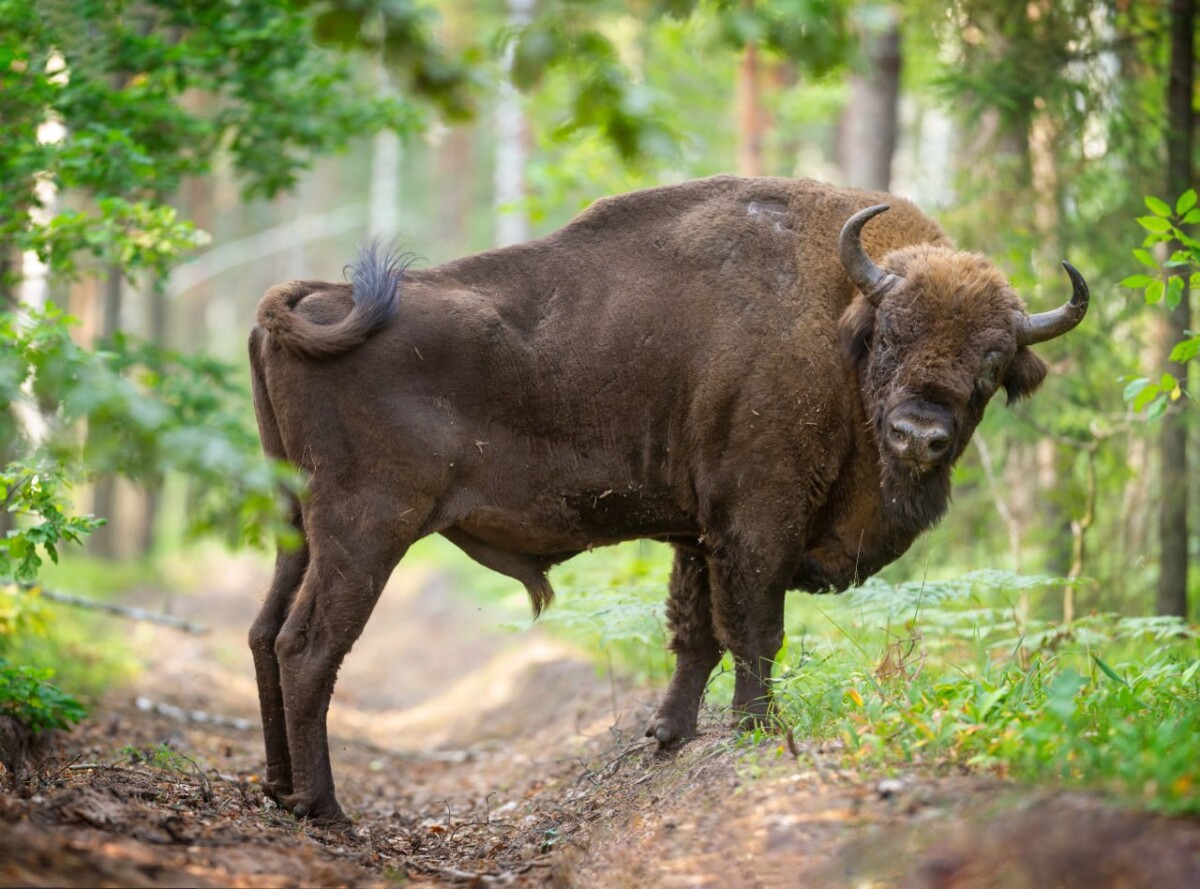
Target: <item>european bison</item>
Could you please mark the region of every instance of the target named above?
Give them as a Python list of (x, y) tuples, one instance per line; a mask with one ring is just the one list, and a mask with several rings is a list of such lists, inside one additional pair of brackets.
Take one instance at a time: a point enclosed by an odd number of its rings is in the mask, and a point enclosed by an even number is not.
[(753, 719), (766, 714), (770, 665), (781, 644), (785, 590), (842, 590), (896, 559), (947, 510), (951, 472), (994, 393), (1003, 387), (1010, 402), (1033, 393), (1047, 368), (1028, 346), (1062, 335), (1081, 322), (1088, 304), (1087, 284), (1069, 264), (1074, 296), (1060, 309), (1030, 317), (1005, 277), (984, 256), (957, 251), (937, 224), (904, 199), (799, 180), (722, 176), (602, 199), (550, 237), (417, 271), (369, 248), (354, 265), (351, 285), (293, 281), (267, 291), (249, 342), (256, 408), (264, 449), (308, 472), (308, 497), (292, 505), (303, 546), (279, 553), (273, 583), (250, 635), (261, 699), (269, 791), (297, 815), (340, 820), (327, 747), (326, 714), (339, 665), (362, 630), (393, 568), (414, 540), (439, 532), (480, 563), (525, 584), (537, 614), (553, 597), (546, 570), (586, 549), (638, 537), (667, 541), (676, 550), (668, 604), (676, 673), (647, 733), (664, 745), (694, 733), (705, 682), (727, 648), (736, 662), (735, 711)]

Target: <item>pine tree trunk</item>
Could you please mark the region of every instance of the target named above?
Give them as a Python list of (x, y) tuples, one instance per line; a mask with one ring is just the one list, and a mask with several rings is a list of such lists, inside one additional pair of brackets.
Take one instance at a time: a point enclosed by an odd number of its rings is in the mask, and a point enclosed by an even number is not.
[(738, 124), (738, 173), (744, 176), (762, 176), (763, 170), (764, 116), (760, 107), (759, 82), (759, 59), (756, 44), (748, 43), (745, 48), (737, 77), (736, 107)]
[[(1188, 492), (1187, 413), (1177, 404), (1163, 417), (1160, 443), (1162, 458), (1162, 495), (1160, 513), (1161, 558), (1157, 602), (1157, 614), (1188, 616)], [(1167, 103), (1168, 107), (1166, 198), (1172, 201), (1191, 185), (1191, 160), (1194, 120), (1192, 100), (1194, 78), (1193, 39), (1195, 16), (1195, 0), (1173, 0), (1171, 8), (1171, 51)], [(1167, 348), (1183, 339), (1191, 326), (1190, 299), (1185, 280), (1185, 288), (1178, 307), (1170, 313), (1165, 331)], [(1168, 361), (1165, 371), (1186, 382), (1187, 367)], [(1181, 246), (1172, 242), (1170, 250), (1177, 250)]]

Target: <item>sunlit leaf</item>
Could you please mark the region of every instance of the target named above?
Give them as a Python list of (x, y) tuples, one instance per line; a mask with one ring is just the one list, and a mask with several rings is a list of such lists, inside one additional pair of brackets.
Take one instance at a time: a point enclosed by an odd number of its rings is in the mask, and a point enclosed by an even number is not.
[(1165, 296), (1165, 303), (1168, 309), (1174, 310), (1180, 303), (1183, 291), (1183, 281), (1179, 276), (1174, 276), (1169, 279), (1166, 287)]
[(1120, 282), (1120, 286), (1139, 289), (1144, 288), (1156, 279), (1150, 276), (1143, 274), (1135, 274), (1125, 278)]
[(1153, 196), (1145, 196), (1144, 200), (1146, 205), (1156, 216), (1170, 218), (1172, 215), (1171, 207), (1165, 201)]
[(1183, 216), (1197, 204), (1197, 193), (1195, 189), (1189, 187), (1179, 198), (1176, 204), (1175, 210), (1175, 214), (1179, 216)]
[(1194, 336), (1175, 345), (1170, 354), (1170, 360), (1182, 364), (1195, 358), (1200, 352), (1200, 336)]

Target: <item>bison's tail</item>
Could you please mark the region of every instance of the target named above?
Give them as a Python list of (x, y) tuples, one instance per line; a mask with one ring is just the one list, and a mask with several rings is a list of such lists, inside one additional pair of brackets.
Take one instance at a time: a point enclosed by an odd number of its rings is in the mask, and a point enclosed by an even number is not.
[(303, 298), (328, 286), (319, 282), (293, 281), (270, 288), (260, 302), (257, 314), (258, 325), (269, 333), (274, 340), (293, 353), (312, 358), (326, 358), (346, 352), (366, 340), (394, 315), (398, 308), (401, 282), (412, 257), (381, 248), (378, 243), (372, 242), (362, 248), (351, 269), (353, 307), (347, 316), (334, 324), (318, 324), (296, 312), (295, 307)]

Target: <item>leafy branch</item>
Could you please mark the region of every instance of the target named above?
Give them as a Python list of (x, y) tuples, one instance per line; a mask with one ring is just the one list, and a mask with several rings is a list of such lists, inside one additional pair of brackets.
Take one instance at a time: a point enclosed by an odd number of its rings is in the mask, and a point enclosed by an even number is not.
[[(1130, 275), (1120, 282), (1123, 287), (1141, 290), (1146, 305), (1163, 304), (1170, 311), (1176, 310), (1189, 289), (1200, 287), (1200, 242), (1188, 235), (1182, 228), (1200, 221), (1196, 189), (1187, 189), (1172, 206), (1158, 197), (1146, 196), (1145, 202), (1152, 215), (1139, 217), (1137, 221), (1147, 233), (1141, 247), (1132, 251), (1134, 257), (1150, 271)], [(1149, 418), (1154, 419), (1165, 413), (1170, 403), (1179, 401), (1186, 393), (1183, 381), (1167, 371), (1157, 381), (1144, 377), (1128, 379), (1123, 398), (1137, 411), (1145, 409)], [(1200, 333), (1189, 331), (1187, 337), (1173, 346), (1169, 356), (1170, 361), (1183, 365), (1200, 354)], [(1151, 248), (1166, 243), (1171, 253), (1161, 262)]]

